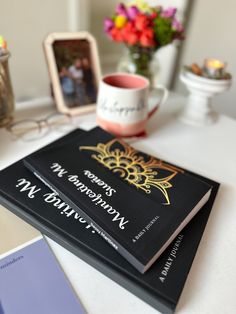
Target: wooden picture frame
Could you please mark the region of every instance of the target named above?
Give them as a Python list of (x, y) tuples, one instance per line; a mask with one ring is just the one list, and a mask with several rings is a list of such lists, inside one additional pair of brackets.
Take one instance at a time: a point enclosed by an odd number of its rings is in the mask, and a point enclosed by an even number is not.
[(69, 32), (67, 33), (52, 33), (48, 35), (44, 41), (44, 48), (52, 86), (52, 90), (58, 110), (60, 112), (73, 115), (86, 113), (94, 110), (95, 108), (99, 82), (101, 77), (101, 73), (97, 47), (95, 38), (89, 32)]

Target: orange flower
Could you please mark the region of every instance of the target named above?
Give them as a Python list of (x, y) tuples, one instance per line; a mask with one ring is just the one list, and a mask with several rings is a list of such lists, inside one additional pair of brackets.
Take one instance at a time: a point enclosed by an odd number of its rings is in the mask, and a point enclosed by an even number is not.
[(114, 27), (110, 32), (110, 35), (114, 41), (118, 42), (122, 42), (123, 41), (123, 37), (121, 31), (117, 28)]
[(121, 31), (123, 38), (126, 43), (130, 45), (134, 45), (138, 43), (139, 37), (139, 33), (135, 28), (134, 23), (130, 22), (129, 21)]
[(157, 12), (153, 12), (150, 16), (152, 20), (153, 19), (157, 18), (158, 14)]
[(132, 32), (134, 33), (130, 32), (132, 33), (127, 34), (126, 38), (126, 42), (130, 45), (134, 45), (138, 43), (139, 39), (139, 36), (137, 32)]
[(141, 34), (140, 39), (140, 44), (144, 47), (152, 47), (156, 46), (156, 43), (154, 39), (154, 33), (153, 29), (149, 28), (145, 29)]
[(154, 38), (154, 30), (152, 28), (148, 28), (146, 29), (141, 33), (144, 35), (149, 38)]
[(144, 14), (140, 13), (138, 13), (136, 18), (134, 22), (135, 22), (135, 26), (138, 31), (142, 31), (146, 29), (150, 24), (151, 22), (150, 17)]
[(133, 22), (129, 21), (130, 22), (127, 22), (122, 31), (125, 35), (126, 32), (132, 32), (136, 31), (135, 26)]

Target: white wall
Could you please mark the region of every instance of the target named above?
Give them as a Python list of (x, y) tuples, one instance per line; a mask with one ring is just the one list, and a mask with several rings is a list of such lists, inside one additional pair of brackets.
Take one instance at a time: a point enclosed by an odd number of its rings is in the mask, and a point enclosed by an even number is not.
[[(192, 17), (190, 21), (186, 38), (180, 64), (190, 64), (194, 62), (202, 63), (205, 58), (210, 57), (217, 58), (228, 63), (227, 70), (236, 78), (236, 37), (235, 33), (236, 27), (236, 4), (235, 0), (229, 0), (225, 1), (217, 0), (195, 0), (192, 13)], [(223, 94), (216, 96), (213, 101), (216, 110), (235, 118), (236, 118), (236, 85), (234, 81), (231, 89)], [(183, 86), (178, 80), (176, 89), (181, 92), (185, 91)]]
[[(49, 79), (42, 43), (47, 34), (51, 32), (61, 31), (61, 32), (78, 29), (87, 23), (87, 6), (88, 0), (32, 0), (0, 0), (1, 15), (0, 22), (0, 34), (4, 36), (8, 43), (8, 48), (11, 53), (10, 66), (10, 71), (13, 84), (14, 92), (17, 101), (26, 100), (39, 97), (44, 97), (50, 94)], [(73, 6), (78, 11), (73, 14)], [(81, 17), (76, 20), (76, 15)], [(72, 5), (72, 10), (69, 9)]]
[(42, 42), (46, 35), (51, 31), (58, 30), (60, 31), (65, 29), (67, 22), (65, 13), (66, 9), (66, 1), (62, 1), (60, 6), (57, 5), (58, 1), (54, 0), (47, 1), (25, 0), (18, 1), (10, 0), (0, 0), (1, 13), (0, 26), (0, 32), (6, 39), (8, 43), (8, 47), (11, 53), (10, 66), (10, 71), (15, 95), (17, 100), (23, 100), (34, 97), (44, 96), (49, 94), (49, 82), (47, 70), (42, 47)]

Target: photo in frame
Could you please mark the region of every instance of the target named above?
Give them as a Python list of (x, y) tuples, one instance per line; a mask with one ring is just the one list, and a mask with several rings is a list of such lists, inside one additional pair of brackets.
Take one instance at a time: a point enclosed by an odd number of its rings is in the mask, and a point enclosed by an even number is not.
[(44, 48), (52, 86), (52, 90), (58, 111), (73, 115), (86, 113), (95, 109), (99, 82), (101, 75), (98, 53), (96, 41), (90, 33), (86, 32), (69, 32), (67, 33), (52, 33), (48, 35), (44, 41)]

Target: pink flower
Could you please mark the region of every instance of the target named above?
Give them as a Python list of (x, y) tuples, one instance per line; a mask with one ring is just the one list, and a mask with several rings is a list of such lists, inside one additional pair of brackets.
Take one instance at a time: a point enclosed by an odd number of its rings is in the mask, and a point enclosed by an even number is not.
[(104, 23), (104, 30), (106, 33), (110, 33), (109, 32), (114, 26), (114, 22), (109, 18), (105, 18)]
[(172, 22), (172, 26), (173, 30), (176, 30), (178, 32), (183, 32), (184, 30), (184, 28), (182, 24), (176, 19), (175, 18)]
[(128, 7), (127, 11), (128, 17), (130, 20), (134, 20), (139, 12), (138, 8), (135, 6), (131, 6), (129, 7)]
[(124, 15), (122, 16), (128, 17), (127, 10), (126, 11), (126, 6), (122, 3), (121, 3), (117, 5), (116, 10), (116, 14), (119, 15)]
[(173, 18), (175, 16), (177, 9), (173, 7), (171, 7), (167, 9), (162, 11), (161, 13), (161, 17), (166, 18)]

